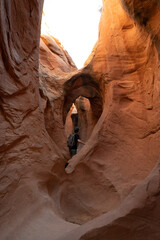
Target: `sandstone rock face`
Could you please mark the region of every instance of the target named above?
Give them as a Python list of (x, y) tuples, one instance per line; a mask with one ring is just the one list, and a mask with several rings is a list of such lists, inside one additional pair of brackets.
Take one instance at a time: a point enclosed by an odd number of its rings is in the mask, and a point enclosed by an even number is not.
[[(76, 207), (78, 210), (79, 201), (83, 203), (83, 209), (88, 209), (87, 218), (92, 218), (94, 213), (98, 215), (115, 207), (129, 194), (132, 189), (148, 175), (154, 166), (158, 158), (160, 152), (159, 147), (160, 128), (159, 121), (160, 117), (159, 84), (159, 61), (157, 49), (151, 36), (145, 26), (134, 21), (125, 10), (119, 1), (105, 1), (101, 18), (99, 40), (94, 51), (93, 57), (89, 65), (85, 67), (84, 72), (88, 71), (94, 80), (99, 85), (102, 99), (103, 112), (96, 125), (88, 142), (81, 152), (70, 163), (69, 167), (66, 169), (67, 173), (71, 173), (69, 187), (73, 186), (72, 192), (75, 192), (75, 202), (79, 191), (84, 193), (84, 187), (88, 195), (81, 195)], [(80, 172), (79, 176), (83, 177), (83, 184), (77, 183), (77, 172)], [(81, 223), (85, 218), (83, 213), (78, 212), (76, 217), (79, 218)], [(98, 183), (104, 186), (106, 192), (99, 188)], [(72, 219), (71, 212), (66, 213), (68, 219)], [(88, 191), (89, 182), (98, 188), (91, 187)], [(66, 200), (62, 209), (68, 209)], [(70, 191), (65, 193), (65, 198), (70, 195)], [(95, 192), (99, 193), (97, 199)], [(92, 196), (90, 201), (88, 196)], [(74, 218), (76, 213), (73, 213)]]
[(160, 161), (158, 163), (149, 176), (145, 179), (143, 183), (139, 184), (134, 190), (122, 203), (118, 208), (91, 221), (79, 227), (70, 233), (65, 235), (65, 238), (59, 238), (59, 240), (68, 240), (72, 239), (77, 240), (95, 240), (100, 239), (104, 240), (109, 239), (118, 240), (116, 239), (122, 240), (135, 239), (133, 240), (146, 239), (154, 239), (158, 240), (160, 236), (160, 232), (159, 228), (160, 220), (159, 216), (160, 206), (159, 202), (160, 200), (160, 194), (159, 181), (160, 177), (159, 173), (160, 167)]
[[(0, 235), (2, 240), (32, 239), (36, 240), (47, 239), (63, 240), (72, 239), (109, 239), (160, 240), (159, 224), (160, 200), (159, 177), (160, 163), (156, 163), (160, 154), (160, 117), (159, 34), (159, 4), (155, 1), (104, 0), (99, 29), (99, 39), (83, 69), (78, 70), (67, 53), (54, 37), (41, 36), (39, 48), (40, 28), (40, 23), (43, 1), (0, 0), (0, 7)], [(66, 144), (67, 137), (65, 126), (72, 105), (75, 100), (81, 123), (81, 133), (86, 143), (79, 153), (70, 160), (68, 167), (64, 169), (65, 163), (69, 156)], [(88, 99), (84, 103), (79, 97)], [(81, 113), (84, 106), (85, 114)], [(89, 99), (89, 109), (87, 104)]]
[[(68, 222), (63, 227), (65, 222), (54, 213), (54, 204), (50, 199), (46, 187), (43, 182), (47, 180), (52, 174), (51, 170), (55, 162), (61, 161), (63, 157), (57, 146), (51, 139), (46, 130), (44, 118), (44, 108), (40, 99), (39, 90), (39, 75), (38, 70), (39, 66), (38, 61), (39, 51), (40, 23), (42, 11), (42, 1), (30, 0), (32, 1), (17, 1), (2, 0), (0, 3), (0, 239), (52, 239), (57, 237), (57, 232), (62, 232), (76, 227)], [(57, 231), (53, 228), (55, 224)]]
[(62, 111), (64, 99), (64, 90), (63, 85), (66, 80), (66, 73), (73, 71), (77, 69), (72, 60), (69, 56), (67, 52), (63, 49), (61, 45), (55, 38), (47, 36), (41, 36), (40, 43), (39, 59), (40, 61), (39, 69), (40, 77), (40, 90), (41, 100), (43, 104), (44, 117), (46, 130), (52, 139), (60, 150), (62, 154), (66, 157), (67, 152), (65, 131), (64, 130), (64, 124), (62, 115)]
[(81, 138), (85, 143), (89, 138), (95, 125), (95, 123), (91, 120), (93, 119), (92, 114), (91, 106), (90, 105), (90, 101), (86, 98), (81, 96), (77, 99), (76, 104), (78, 114), (79, 122), (79, 126)]

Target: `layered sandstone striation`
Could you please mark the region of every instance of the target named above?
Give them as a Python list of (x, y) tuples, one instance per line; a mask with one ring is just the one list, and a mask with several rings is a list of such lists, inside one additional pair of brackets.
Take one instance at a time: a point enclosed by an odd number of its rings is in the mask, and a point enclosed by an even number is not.
[[(112, 240), (119, 239), (127, 240), (131, 238), (137, 240), (151, 239), (159, 240), (160, 236), (159, 228), (160, 220), (159, 216), (160, 206), (159, 172), (160, 168), (158, 160), (160, 153), (160, 97), (159, 56), (160, 52), (159, 29), (160, 11), (158, 1), (118, 0), (103, 1), (103, 6), (99, 29), (99, 38), (83, 69), (78, 70), (69, 55), (63, 48), (57, 39), (47, 36), (40, 36), (40, 23), (42, 11), (42, 1), (31, 0), (30, 2), (1, 0), (0, 5), (0, 183), (0, 235), (2, 240), (57, 239), (78, 239), (108, 239)], [(66, 146), (67, 136), (72, 126), (70, 117), (73, 102), (77, 108), (81, 129), (81, 137), (87, 142), (79, 153), (70, 160), (68, 167), (64, 169), (65, 162), (70, 157)]]

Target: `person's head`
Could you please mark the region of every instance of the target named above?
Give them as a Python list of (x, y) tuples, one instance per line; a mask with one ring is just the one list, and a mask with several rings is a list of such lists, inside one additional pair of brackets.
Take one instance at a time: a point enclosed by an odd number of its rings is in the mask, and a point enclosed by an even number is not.
[(74, 132), (77, 133), (79, 132), (79, 128), (77, 127), (75, 127)]

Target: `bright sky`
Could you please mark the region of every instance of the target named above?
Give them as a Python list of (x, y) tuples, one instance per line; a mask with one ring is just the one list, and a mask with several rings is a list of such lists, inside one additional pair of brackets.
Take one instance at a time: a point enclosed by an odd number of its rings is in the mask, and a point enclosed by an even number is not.
[(42, 18), (42, 28), (41, 33), (46, 35), (46, 23), (47, 25), (47, 31), (53, 36), (59, 40), (65, 49), (66, 49), (78, 68), (81, 68), (91, 52), (93, 47), (96, 42), (98, 38), (98, 28), (100, 17), (100, 10), (102, 6), (102, 0), (44, 0), (44, 6), (43, 10), (46, 16)]

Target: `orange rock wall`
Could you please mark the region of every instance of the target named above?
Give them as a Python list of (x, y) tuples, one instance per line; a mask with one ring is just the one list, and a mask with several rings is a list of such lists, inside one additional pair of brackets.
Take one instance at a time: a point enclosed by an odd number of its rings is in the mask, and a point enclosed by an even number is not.
[[(43, 1), (0, 0), (0, 7), (0, 172), (0, 235), (2, 240), (32, 239), (37, 240), (66, 239), (120, 239), (127, 240), (131, 238), (142, 240), (150, 239), (159, 240), (159, 205), (159, 163), (156, 165), (160, 151), (160, 97), (159, 74), (159, 6), (157, 1), (104, 0), (99, 29), (99, 39), (84, 68), (78, 71), (71, 59), (56, 39), (43, 36), (39, 50), (40, 26)], [(80, 96), (90, 99), (92, 133), (88, 135), (89, 139), (79, 153), (69, 161), (68, 167), (64, 170), (64, 165), (68, 156), (66, 145), (65, 122), (68, 112), (72, 104)], [(82, 224), (81, 228), (74, 223)]]
[(65, 74), (69, 72), (73, 71), (77, 69), (72, 60), (66, 51), (62, 47), (60, 43), (55, 38), (47, 36), (41, 36), (40, 43), (39, 60), (40, 66), (39, 64), (40, 84), (40, 94), (43, 105), (44, 117), (46, 130), (51, 138), (55, 143), (65, 158), (67, 158), (68, 150), (66, 144), (66, 135), (64, 129), (64, 125), (62, 112), (64, 99), (64, 92), (63, 85), (65, 81)]
[(0, 237), (2, 240), (11, 239), (49, 239), (49, 236), (55, 237), (55, 231), (53, 230), (53, 223), (56, 218), (56, 216), (52, 210), (54, 206), (45, 193), (46, 189), (42, 183), (45, 180), (49, 178), (54, 161), (58, 161), (62, 157), (61, 153), (54, 142), (50, 138), (45, 128), (44, 113), (39, 93), (39, 74), (38, 70), (39, 66), (39, 49), (40, 29), (43, 1), (38, 1), (34, 0), (28, 1), (14, 1), (2, 0), (0, 3)]
[[(95, 127), (89, 140), (78, 156), (69, 162), (70, 164), (66, 171), (71, 174), (69, 178), (71, 182), (69, 188), (73, 187), (75, 193), (73, 202), (76, 201), (77, 195), (83, 205), (81, 211), (78, 203), (75, 207), (75, 213), (72, 207), (74, 217), (78, 208), (77, 218), (84, 219), (81, 212), (90, 209), (90, 213), (84, 213), (92, 218), (92, 214), (100, 215), (101, 213), (117, 206), (135, 187), (139, 183), (149, 174), (157, 161), (160, 151), (160, 137), (159, 126), (160, 112), (159, 89), (159, 59), (157, 49), (151, 35), (145, 27), (132, 19), (125, 10), (122, 4), (118, 1), (104, 1), (100, 26), (99, 38), (91, 62), (82, 70), (92, 76), (93, 82), (98, 84), (101, 94), (103, 111)], [(68, 208), (68, 203), (64, 201), (63, 212)], [(86, 189), (86, 194), (78, 196), (78, 192), (84, 192), (84, 184)], [(77, 181), (77, 171), (81, 179), (82, 184)], [(69, 190), (65, 192), (65, 198), (71, 194)], [(102, 190), (100, 182), (104, 186), (106, 192)], [(94, 109), (95, 113), (98, 108), (95, 104)], [(71, 218), (71, 212), (65, 214)], [(89, 196), (92, 196), (89, 202)]]
[(136, 181), (148, 175), (159, 155), (159, 132), (160, 126), (158, 120), (160, 116), (159, 107), (159, 62), (157, 49), (152, 38), (152, 33), (148, 33), (144, 26), (134, 22), (123, 8), (119, 1), (104, 1), (104, 5), (102, 13), (98, 45), (91, 63), (92, 71), (98, 75), (98, 73), (104, 76), (102, 81), (105, 86), (104, 109), (101, 120), (100, 132), (104, 134), (99, 136), (99, 149), (105, 149), (104, 160), (109, 167), (112, 161), (111, 168), (106, 167), (109, 170), (107, 176), (113, 174), (115, 178), (117, 172), (122, 171), (121, 178), (118, 182), (119, 187), (121, 180), (126, 183), (131, 180)]

